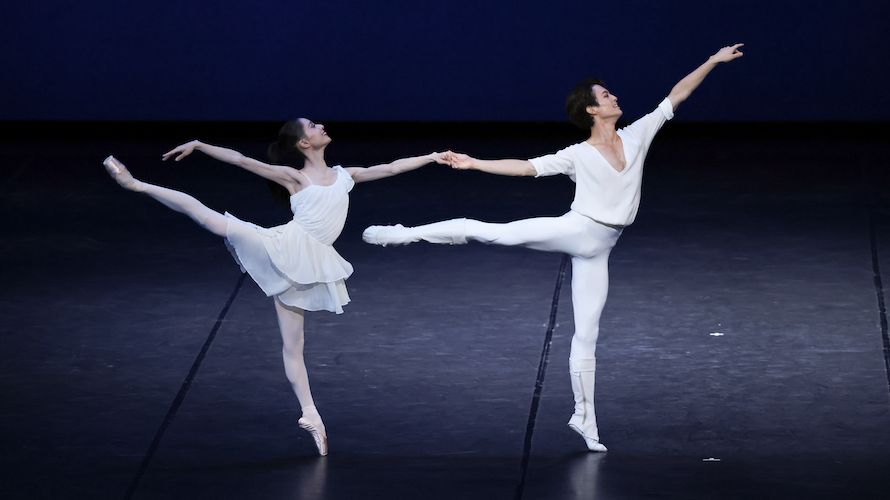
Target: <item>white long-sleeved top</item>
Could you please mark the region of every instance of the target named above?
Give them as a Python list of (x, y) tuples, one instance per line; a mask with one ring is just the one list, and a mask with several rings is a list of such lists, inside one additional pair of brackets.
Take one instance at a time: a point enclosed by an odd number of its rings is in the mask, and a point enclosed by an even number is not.
[(655, 110), (617, 131), (622, 143), (627, 166), (620, 172), (610, 165), (594, 146), (586, 142), (577, 143), (552, 154), (530, 159), (537, 172), (537, 177), (561, 174), (567, 175), (576, 183), (575, 196), (570, 209), (598, 222), (618, 226), (628, 226), (634, 221), (640, 202), (643, 164), (653, 138), (666, 121), (673, 117), (673, 105), (666, 97)]

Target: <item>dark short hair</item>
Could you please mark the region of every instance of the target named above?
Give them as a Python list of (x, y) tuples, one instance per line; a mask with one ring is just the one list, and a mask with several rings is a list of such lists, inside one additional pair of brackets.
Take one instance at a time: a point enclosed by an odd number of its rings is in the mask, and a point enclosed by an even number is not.
[(605, 87), (605, 83), (600, 79), (593, 77), (589, 77), (576, 85), (569, 93), (566, 100), (566, 112), (570, 121), (577, 126), (586, 130), (590, 129), (593, 125), (593, 120), (586, 110), (587, 106), (598, 106), (598, 102), (595, 97), (592, 89), (594, 85), (599, 85)]

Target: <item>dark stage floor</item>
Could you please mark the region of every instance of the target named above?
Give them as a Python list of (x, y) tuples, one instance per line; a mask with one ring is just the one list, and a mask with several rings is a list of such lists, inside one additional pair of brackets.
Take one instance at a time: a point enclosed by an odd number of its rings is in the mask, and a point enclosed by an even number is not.
[[(349, 219), (336, 248), (357, 270), (347, 283), (353, 300), (344, 314), (308, 313), (306, 358), (316, 400), (329, 434), (330, 456), (318, 458), (310, 436), (295, 425), (300, 410), (284, 376), (273, 304), (249, 279), (239, 288), (240, 271), (219, 239), (146, 197), (122, 191), (104, 172), (101, 159), (113, 152), (139, 177), (190, 192), (212, 207), (267, 226), (286, 222), (290, 213), (274, 206), (261, 179), (197, 155), (177, 165), (158, 162), (161, 152), (196, 135), (261, 156), (265, 146), (255, 135), (154, 132), (150, 141), (122, 137), (44, 142), (26, 137), (0, 144), (3, 277), (0, 334), (0, 499), (158, 499), (355, 499), (359, 498), (532, 499), (888, 498), (890, 487), (890, 410), (880, 269), (890, 270), (889, 142), (845, 133), (839, 139), (814, 126), (729, 127), (668, 125), (650, 151), (639, 220), (625, 232), (612, 255), (610, 297), (604, 315), (598, 352), (597, 411), (606, 454), (591, 454), (565, 424), (573, 407), (566, 360), (573, 326), (567, 281), (550, 322), (562, 255), (480, 245), (379, 248), (361, 243), (360, 231), (371, 222), (413, 224), (461, 216), (497, 221), (566, 212), (574, 189), (568, 178), (516, 179), (435, 167), (355, 187)], [(329, 162), (362, 165), (450, 147), (485, 157), (525, 157), (552, 152), (574, 139), (519, 127), (513, 140), (477, 128), (441, 127), (427, 136), (413, 129), (367, 130), (374, 140), (353, 140), (330, 124)], [(538, 408), (531, 411), (549, 325), (553, 335)]]

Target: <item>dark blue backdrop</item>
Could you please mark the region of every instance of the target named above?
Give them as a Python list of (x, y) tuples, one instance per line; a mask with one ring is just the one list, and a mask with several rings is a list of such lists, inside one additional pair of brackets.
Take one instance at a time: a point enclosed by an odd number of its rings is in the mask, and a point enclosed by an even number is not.
[(514, 0), (394, 1), (168, 0), (142, 1), (100, 0), (13, 1), (0, 6), (2, 51), (0, 120), (285, 120), (301, 114), (319, 120), (498, 120), (563, 120), (564, 95), (575, 82), (590, 74), (602, 77), (619, 98), (629, 119), (651, 109), (678, 80), (721, 46), (743, 40), (745, 57), (718, 68), (679, 112), (679, 120), (721, 121), (889, 120), (890, 108), (886, 87), (889, 1), (849, 0), (845, 2), (591, 1), (518, 2)]

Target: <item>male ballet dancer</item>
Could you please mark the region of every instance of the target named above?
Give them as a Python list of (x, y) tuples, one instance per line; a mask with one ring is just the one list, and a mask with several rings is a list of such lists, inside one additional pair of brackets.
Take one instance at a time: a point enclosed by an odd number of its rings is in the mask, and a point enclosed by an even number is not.
[(496, 174), (518, 176), (543, 176), (566, 174), (576, 183), (575, 197), (569, 212), (560, 217), (531, 218), (503, 224), (457, 219), (409, 228), (400, 226), (371, 226), (364, 231), (363, 238), (366, 242), (379, 245), (405, 244), (422, 240), (434, 243), (463, 244), (469, 239), (491, 244), (526, 247), (538, 250), (569, 253), (572, 257), (572, 295), (575, 329), (571, 344), (569, 363), (575, 405), (568, 426), (583, 437), (589, 450), (599, 452), (608, 450), (600, 443), (594, 410), (595, 352), (600, 316), (606, 300), (608, 285), (608, 257), (623, 229), (634, 221), (639, 206), (644, 158), (656, 133), (716, 65), (743, 56), (739, 49), (743, 43), (722, 48), (698, 68), (678, 82), (655, 110), (624, 128), (616, 131), (616, 124), (622, 113), (615, 96), (608, 91), (601, 79), (589, 78), (575, 86), (567, 97), (566, 111), (572, 123), (591, 132), (588, 139), (552, 154), (529, 160), (480, 160), (464, 154), (448, 153), (450, 162), (455, 169), (474, 169)]

